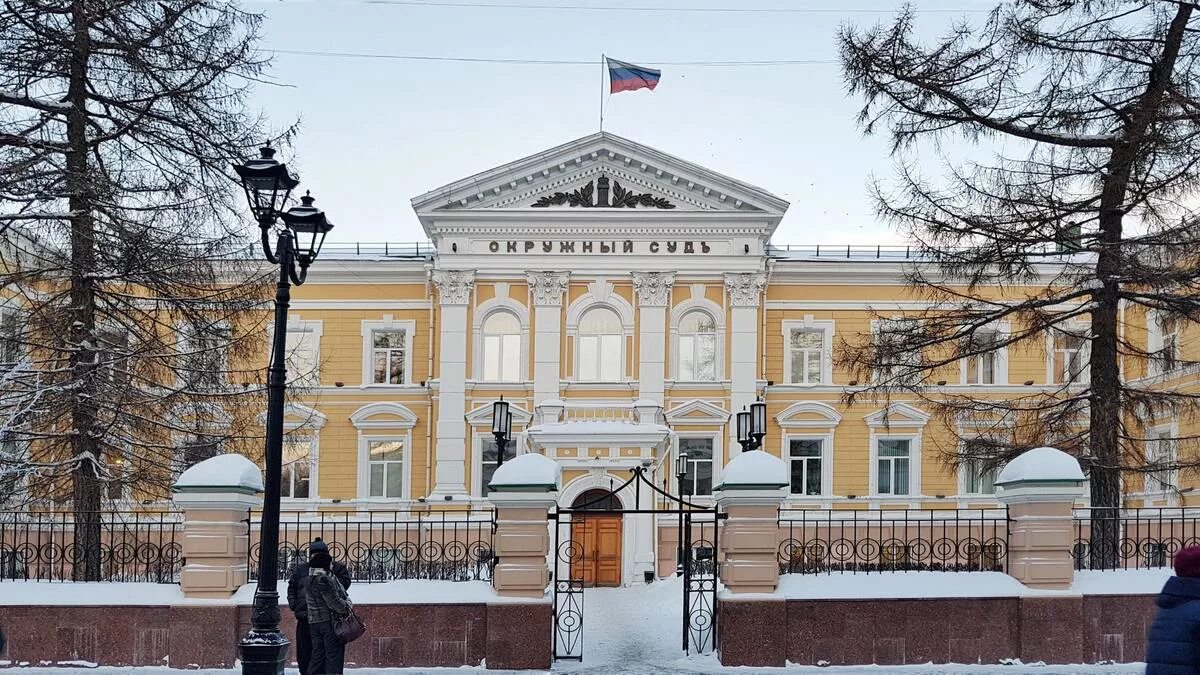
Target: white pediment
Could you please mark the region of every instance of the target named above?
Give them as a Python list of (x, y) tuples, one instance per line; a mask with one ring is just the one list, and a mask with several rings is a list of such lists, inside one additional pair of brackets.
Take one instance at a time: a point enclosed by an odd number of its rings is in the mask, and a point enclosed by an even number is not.
[(868, 426), (873, 428), (912, 427), (922, 427), (930, 420), (931, 415), (909, 404), (900, 402), (893, 402), (886, 407), (865, 416), (864, 419)]
[(671, 424), (703, 423), (714, 424), (725, 424), (730, 418), (729, 412), (714, 403), (698, 399), (694, 399), (679, 405), (665, 412), (665, 416)]
[[(787, 208), (787, 202), (761, 189), (673, 156), (606, 132), (600, 132), (475, 175), (431, 191), (412, 200), (413, 207), (427, 229), (432, 219), (439, 214), (478, 210), (570, 209), (589, 210), (606, 207), (613, 210), (715, 212), (759, 214), (777, 222)], [(602, 176), (609, 181), (608, 199), (601, 205), (597, 200)], [(574, 200), (555, 197), (560, 194), (582, 196), (590, 184), (592, 199)], [(618, 203), (613, 199), (619, 191), (637, 198)]]
[[(466, 421), (472, 426), (485, 426), (490, 427), (492, 423), (492, 412), (493, 406), (490, 402), (473, 409), (465, 414)], [(532, 414), (527, 410), (515, 405), (510, 404), (509, 409), (512, 415), (514, 426), (518, 426), (523, 427), (528, 426), (532, 418)]]

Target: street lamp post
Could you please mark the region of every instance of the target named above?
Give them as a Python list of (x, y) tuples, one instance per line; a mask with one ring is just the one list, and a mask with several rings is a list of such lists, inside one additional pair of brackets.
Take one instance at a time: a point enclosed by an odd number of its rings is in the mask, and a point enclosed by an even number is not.
[[(677, 478), (677, 487), (679, 495), (681, 499), (685, 496), (685, 479), (687, 474), (688, 454), (681, 452), (676, 459), (675, 473)], [(677, 576), (683, 576), (683, 566), (685, 561), (684, 554), (684, 524), (683, 505), (680, 503), (677, 556)]]
[[(285, 165), (274, 160), (274, 150), (268, 146), (261, 149), (261, 157), (233, 167), (240, 177), (252, 210), (260, 227), (262, 249), (267, 261), (280, 267), (275, 297), (274, 328), (267, 384), (268, 402), (265, 448), (265, 491), (260, 530), (258, 575), (250, 629), (238, 645), (243, 675), (282, 675), (290, 642), (279, 629), (280, 617), (277, 577), (284, 405), (286, 386), (286, 333), (291, 284), (303, 285), (308, 268), (317, 256), (326, 236), (333, 226), (322, 211), (313, 206), (314, 199), (308, 194), (301, 198), (301, 205), (281, 212), (298, 180), (290, 175)], [(276, 234), (275, 247), (271, 245), (271, 234)]]
[(750, 409), (737, 412), (736, 419), (737, 441), (742, 447), (743, 452), (761, 449), (762, 441), (766, 434), (766, 404), (760, 400), (751, 404)]
[(509, 403), (503, 400), (503, 396), (498, 401), (493, 402), (492, 429), (497, 448), (497, 468), (503, 465), (506, 446), (511, 439), (512, 427), (512, 415)]

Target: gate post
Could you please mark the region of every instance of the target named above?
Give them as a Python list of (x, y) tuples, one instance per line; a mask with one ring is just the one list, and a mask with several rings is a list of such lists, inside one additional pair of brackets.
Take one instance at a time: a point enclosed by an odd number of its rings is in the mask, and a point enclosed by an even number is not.
[(490, 668), (507, 669), (549, 669), (552, 658), (553, 605), (546, 593), (551, 574), (547, 562), (550, 551), (548, 512), (555, 504), (561, 476), (561, 465), (541, 454), (527, 453), (506, 462), (495, 472), (489, 484), (488, 499), (496, 510), (496, 528), (493, 547), (498, 560), (492, 575), (496, 595), (507, 600), (488, 604), (487, 617), (487, 663)]
[(779, 582), (778, 543), (778, 511), (786, 496), (785, 488), (789, 485), (787, 465), (781, 460), (763, 450), (740, 453), (730, 461), (724, 473), (724, 480), (715, 493), (717, 507), (727, 515), (720, 537), (721, 550), (724, 555), (720, 568), (725, 591), (719, 598), (717, 627), (719, 660), (724, 665), (767, 667), (785, 665), (786, 600), (774, 595)]
[(248, 583), (248, 514), (250, 509), (261, 505), (262, 480), (259, 468), (247, 458), (237, 454), (226, 454), (207, 459), (185, 470), (172, 487), (174, 504), (183, 511), (182, 552), (185, 563), (180, 576), (180, 588), (184, 596), (190, 598), (228, 598), (242, 585)]
[(1005, 466), (996, 480), (997, 500), (1008, 508), (1008, 536), (1007, 573), (1030, 588), (1067, 589), (1073, 581), (1074, 562), (1072, 551), (1076, 537), (1072, 530), (1074, 502), (1083, 495), (1082, 484), (1085, 479), (1077, 459), (1057, 449), (1045, 447), (1027, 451)]

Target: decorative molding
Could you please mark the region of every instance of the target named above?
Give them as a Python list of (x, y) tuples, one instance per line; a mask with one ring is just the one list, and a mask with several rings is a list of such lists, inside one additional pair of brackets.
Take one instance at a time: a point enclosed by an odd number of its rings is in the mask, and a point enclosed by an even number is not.
[(870, 428), (917, 428), (924, 427), (931, 418), (931, 415), (909, 404), (900, 402), (893, 402), (886, 407), (865, 416), (864, 421)]
[(613, 284), (602, 278), (598, 278), (588, 284), (589, 293), (595, 301), (603, 303), (607, 302), (613, 290)]
[(475, 270), (434, 270), (432, 273), (433, 281), (438, 286), (441, 305), (467, 305), (470, 301), (470, 297), (474, 286), (475, 276)]
[(543, 208), (566, 204), (571, 207), (596, 208), (635, 208), (639, 205), (667, 210), (676, 208), (674, 204), (665, 198), (656, 196), (651, 193), (636, 193), (623, 187), (617, 181), (611, 181), (611, 199), (610, 195), (610, 178), (601, 174), (595, 181), (589, 181), (586, 185), (571, 192), (557, 192), (540, 198), (530, 206), (537, 208)]
[(527, 272), (527, 279), (533, 294), (534, 304), (542, 306), (558, 306), (562, 304), (563, 294), (567, 288), (569, 276), (568, 272), (548, 272)]
[[(418, 418), (410, 409), (403, 405), (393, 402), (376, 402), (362, 406), (349, 416), (349, 420), (358, 429), (410, 429), (416, 425)], [(381, 415), (384, 419), (371, 419)]]
[(633, 272), (633, 285), (636, 292), (639, 304), (645, 306), (666, 306), (669, 301), (675, 277), (675, 272)]
[(730, 413), (719, 405), (699, 399), (693, 399), (672, 408), (664, 413), (667, 420), (673, 424), (724, 424), (730, 420)]
[[(835, 427), (842, 421), (842, 415), (834, 408), (825, 402), (817, 401), (798, 401), (776, 415), (776, 422), (783, 428), (819, 428), (823, 429)], [(802, 415), (814, 415), (821, 419), (795, 419)]]
[(730, 304), (735, 307), (740, 306), (755, 307), (759, 305), (761, 296), (766, 284), (766, 275), (762, 273), (738, 273), (734, 274), (726, 274), (725, 283), (730, 299)]

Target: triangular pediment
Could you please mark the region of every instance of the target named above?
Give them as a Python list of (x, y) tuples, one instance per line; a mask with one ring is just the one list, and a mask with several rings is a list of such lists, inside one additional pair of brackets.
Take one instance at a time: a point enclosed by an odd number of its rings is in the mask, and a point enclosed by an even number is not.
[(703, 423), (724, 424), (729, 418), (729, 412), (718, 405), (704, 400), (695, 399), (676, 406), (665, 412), (665, 416), (670, 423)]
[(900, 402), (895, 402), (882, 409), (865, 416), (865, 420), (868, 426), (889, 428), (894, 427), (922, 427), (930, 420), (931, 415), (911, 405)]
[[(709, 212), (737, 212), (762, 215), (777, 221), (787, 209), (787, 202), (761, 189), (652, 148), (602, 131), (472, 176), (431, 191), (412, 200), (413, 207), (426, 225), (435, 215), (474, 210), (575, 209), (594, 209)], [(602, 187), (606, 193), (601, 200)]]

